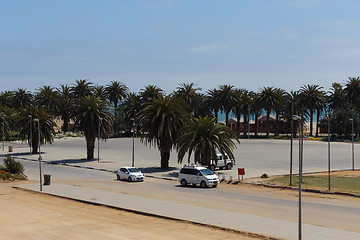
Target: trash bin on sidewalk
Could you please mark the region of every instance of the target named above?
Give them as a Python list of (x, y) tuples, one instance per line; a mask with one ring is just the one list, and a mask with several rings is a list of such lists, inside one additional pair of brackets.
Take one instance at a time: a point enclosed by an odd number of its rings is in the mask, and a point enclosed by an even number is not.
[(13, 147), (14, 146), (10, 145), (8, 147), (9, 152), (13, 152)]
[(50, 185), (50, 183), (51, 175), (47, 174), (44, 174), (44, 185)]

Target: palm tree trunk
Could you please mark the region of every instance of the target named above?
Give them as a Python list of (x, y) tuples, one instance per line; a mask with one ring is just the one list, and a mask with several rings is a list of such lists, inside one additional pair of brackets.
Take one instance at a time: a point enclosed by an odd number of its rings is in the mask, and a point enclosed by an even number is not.
[(248, 121), (247, 117), (248, 119), (247, 115), (248, 117), (247, 110), (245, 110), (243, 115), (244, 119), (244, 129), (243, 134), (244, 132), (244, 137), (248, 136), (247, 135), (248, 122), (247, 119)]
[(169, 163), (170, 153), (171, 147), (170, 147), (167, 145), (162, 145), (160, 146), (161, 160), (161, 169), (168, 169), (169, 167)]
[(38, 152), (38, 137), (33, 137), (32, 140), (32, 144), (31, 142), (32, 146), (32, 154), (37, 154)]
[(317, 115), (316, 130), (315, 137), (318, 137), (318, 132), (319, 128), (318, 124), (319, 125), (320, 114), (320, 110), (317, 110)]
[(239, 138), (240, 134), (240, 114), (237, 114), (237, 135)]
[(275, 129), (275, 136), (279, 136), (279, 115), (277, 112), (276, 114)]
[(258, 111), (255, 111), (255, 123), (254, 121), (255, 127), (255, 134), (254, 132), (255, 136), (258, 136), (258, 114), (259, 116)]
[[(117, 122), (117, 109), (118, 111), (117, 106), (118, 105), (117, 102), (114, 102), (114, 107), (115, 107), (114, 111), (114, 115), (115, 121), (114, 122), (116, 123)], [(116, 124), (115, 124), (114, 128), (115, 134), (116, 136), (118, 132), (118, 124)]]
[(225, 114), (226, 114), (225, 118), (226, 116), (225, 125), (228, 126), (228, 124), (229, 110), (228, 112), (227, 110)]
[(91, 137), (91, 136), (87, 137), (86, 136), (87, 146), (87, 159), (91, 160), (94, 159), (94, 155), (95, 143), (95, 136)]
[(267, 111), (267, 115), (266, 126), (267, 131), (266, 129), (266, 136), (268, 137), (269, 136), (270, 124), (269, 126), (270, 120), (270, 111)]
[(313, 136), (313, 110), (310, 110), (310, 136)]
[(203, 154), (201, 154), (201, 163), (202, 165), (210, 167), (211, 157), (211, 151), (208, 151)]

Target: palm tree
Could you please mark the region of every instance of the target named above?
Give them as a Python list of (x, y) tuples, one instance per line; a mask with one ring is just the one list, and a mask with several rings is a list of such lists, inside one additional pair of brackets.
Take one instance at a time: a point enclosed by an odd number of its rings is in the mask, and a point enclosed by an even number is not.
[(260, 93), (258, 93), (252, 92), (252, 95), (251, 110), (254, 115), (254, 135), (257, 136), (258, 136), (258, 123), (259, 117), (261, 113), (262, 109), (262, 106), (260, 100)]
[(340, 109), (346, 108), (346, 101), (343, 100), (347, 98), (345, 90), (343, 89), (341, 84), (337, 83), (333, 83), (329, 93), (328, 104), (329, 102), (329, 109), (333, 111)]
[(244, 106), (242, 99), (242, 95), (243, 95), (245, 90), (243, 89), (235, 89), (234, 91), (235, 99), (233, 111), (234, 112), (237, 119), (237, 135), (239, 138), (240, 134), (240, 128), (241, 114), (243, 114)]
[(238, 143), (239, 141), (234, 132), (227, 127), (222, 124), (216, 122), (215, 118), (207, 117), (200, 117), (190, 122), (183, 127), (180, 132), (180, 135), (177, 142), (178, 158), (179, 163), (181, 163), (186, 153), (188, 153), (188, 161), (190, 162), (191, 155), (194, 154), (194, 159), (195, 163), (199, 162), (203, 165), (210, 166), (210, 162), (213, 156), (215, 156), (217, 151), (223, 155), (228, 154), (230, 158), (234, 159), (233, 150), (236, 146), (232, 139), (235, 139)]
[(102, 100), (106, 100), (105, 87), (101, 85), (96, 85), (94, 86), (93, 87), (93, 92), (94, 96), (101, 98)]
[(2, 129), (2, 124), (4, 124), (4, 135), (6, 138), (9, 137), (9, 133), (10, 131), (15, 129), (16, 127), (16, 125), (15, 125), (17, 121), (15, 111), (13, 108), (1, 106), (0, 109), (0, 119), (1, 127)]
[(252, 98), (253, 94), (254, 93), (245, 89), (244, 89), (240, 97), (240, 100), (242, 104), (242, 110), (244, 118), (244, 136), (246, 137), (248, 133), (247, 132), (250, 123), (249, 119), (250, 119), (249, 113), (250, 115), (250, 108), (252, 104), (253, 100)]
[(149, 101), (156, 98), (160, 95), (163, 95), (164, 92), (163, 91), (161, 88), (155, 85), (149, 85), (147, 86), (139, 92), (141, 99), (142, 103)]
[[(296, 115), (301, 115), (301, 111), (302, 107), (300, 105), (300, 93), (297, 91), (290, 91), (290, 92), (285, 94), (284, 103), (284, 118), (288, 123), (292, 123), (293, 125), (293, 116)], [(293, 132), (291, 134), (294, 136), (296, 136), (296, 128), (293, 128)]]
[(74, 83), (72, 88), (71, 86), (71, 92), (75, 100), (79, 100), (81, 98), (85, 96), (92, 95), (93, 93), (93, 87), (92, 83), (85, 79), (81, 80), (76, 80), (75, 85)]
[(217, 122), (218, 120), (218, 112), (220, 111), (221, 107), (221, 105), (219, 101), (219, 90), (214, 88), (214, 89), (209, 90), (206, 92), (205, 99), (205, 104), (208, 108), (208, 109), (214, 113), (215, 119)]
[(48, 109), (50, 112), (54, 113), (58, 111), (58, 102), (59, 98), (58, 93), (55, 89), (50, 86), (43, 86), (38, 89), (38, 91), (35, 96), (35, 104), (40, 107), (44, 107)]
[(323, 88), (318, 85), (314, 84), (312, 85), (305, 85), (301, 87), (300, 92), (300, 97), (301, 95), (300, 101), (302, 105), (306, 109), (309, 111), (310, 119), (310, 136), (313, 136), (313, 116), (316, 110), (320, 108), (323, 105), (325, 93), (321, 89)]
[(136, 119), (136, 113), (139, 112), (141, 104), (141, 100), (140, 95), (139, 95), (135, 93), (128, 93), (124, 100), (119, 107), (124, 116), (125, 121), (124, 121), (127, 126), (126, 125), (126, 129), (131, 129), (132, 125), (131, 118)]
[(275, 136), (278, 136), (279, 134), (279, 126), (280, 114), (282, 113), (285, 102), (286, 91), (280, 88), (276, 88), (275, 91), (276, 100), (274, 104), (274, 108), (276, 116), (275, 129)]
[(58, 116), (63, 120), (63, 131), (66, 132), (68, 131), (68, 125), (74, 114), (75, 105), (72, 96), (70, 88), (68, 85), (60, 85), (60, 88), (57, 89), (58, 94), (59, 98), (58, 102), (58, 106), (56, 114)]
[(228, 126), (228, 120), (229, 114), (233, 108), (234, 104), (236, 100), (234, 90), (234, 86), (230, 85), (220, 85), (219, 88), (219, 101), (221, 105), (221, 111), (224, 112), (225, 112), (225, 116), (226, 120), (225, 121), (225, 125)]
[(21, 88), (19, 88), (13, 92), (12, 102), (12, 106), (17, 109), (29, 106), (32, 102), (33, 101), (33, 97), (31, 93), (25, 89)]
[(196, 112), (197, 113), (200, 109), (202, 104), (202, 99), (201, 95), (196, 91), (201, 91), (201, 88), (196, 88), (194, 83), (186, 84), (184, 83), (177, 87), (177, 91), (174, 94), (174, 96), (183, 99), (185, 103), (186, 103), (188, 107), (190, 112), (197, 116)]
[(13, 93), (10, 91), (5, 91), (0, 93), (0, 106), (7, 107), (12, 107), (12, 99)]
[(56, 125), (54, 121), (53, 122), (53, 117), (52, 113), (48, 112), (47, 108), (35, 106), (34, 105), (30, 105), (22, 109), (18, 115), (19, 122), (17, 124), (20, 130), (20, 136), (23, 141), (31, 138), (29, 137), (30, 131), (29, 116), (32, 116), (32, 119), (38, 119), (40, 123), (36, 123), (35, 121), (32, 121), (32, 144), (31, 142), (32, 149), (32, 153), (34, 154), (38, 153), (38, 145), (39, 141), (38, 124), (40, 127), (40, 144), (51, 143), (53, 142), (53, 137), (55, 133), (54, 128)]
[(99, 129), (98, 128), (100, 121), (100, 132), (103, 136), (105, 132), (111, 130), (111, 117), (109, 113), (109, 107), (107, 102), (97, 97), (90, 95), (81, 98), (76, 108), (75, 115), (78, 120), (81, 129), (84, 133), (87, 144), (87, 159), (94, 159), (95, 140), (98, 134)]
[(161, 95), (145, 102), (137, 117), (140, 129), (144, 134), (141, 140), (143, 143), (153, 145), (159, 148), (161, 156), (161, 168), (166, 170), (169, 166), (170, 152), (177, 140), (178, 134), (183, 125), (189, 118), (189, 113), (184, 108), (184, 103), (182, 99), (176, 98), (169, 95), (166, 96)]
[(360, 102), (360, 77), (349, 77), (347, 83), (346, 81), (344, 91), (346, 98), (347, 102), (351, 105), (352, 110), (356, 110), (354, 109), (359, 107), (356, 106), (359, 106)]
[(277, 103), (276, 88), (272, 87), (264, 87), (260, 93), (259, 100), (260, 103), (262, 107), (266, 112), (267, 117), (266, 122), (266, 130), (267, 128), (266, 136), (270, 136), (269, 135), (270, 124), (269, 126), (270, 119), (270, 115), (271, 111), (275, 109), (276, 103)]
[(105, 94), (107, 98), (110, 102), (114, 104), (114, 108), (115, 128), (115, 133), (118, 133), (118, 125), (116, 121), (118, 120), (118, 113), (117, 115), (118, 109), (118, 102), (125, 98), (128, 91), (128, 89), (125, 85), (118, 81), (112, 81), (110, 84), (105, 87)]

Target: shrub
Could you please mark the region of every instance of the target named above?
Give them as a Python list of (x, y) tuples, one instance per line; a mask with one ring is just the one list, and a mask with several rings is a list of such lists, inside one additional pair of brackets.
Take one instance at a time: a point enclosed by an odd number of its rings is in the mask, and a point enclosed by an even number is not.
[(14, 160), (15, 159), (8, 155), (7, 156), (3, 161), (4, 161), (4, 164), (8, 171), (13, 174), (19, 174), (24, 172), (24, 168), (22, 164)]
[(269, 178), (267, 174), (265, 173), (263, 174), (262, 174), (261, 178)]

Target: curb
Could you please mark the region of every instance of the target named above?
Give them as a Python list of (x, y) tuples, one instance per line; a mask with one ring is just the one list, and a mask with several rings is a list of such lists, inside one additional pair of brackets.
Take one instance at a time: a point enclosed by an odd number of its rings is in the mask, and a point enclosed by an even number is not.
[[(324, 190), (308, 189), (302, 189), (303, 192), (319, 193), (324, 194), (333, 194), (338, 195), (349, 196), (353, 197), (360, 198), (360, 194), (349, 193), (329, 191)], [(279, 185), (275, 185), (263, 183), (245, 183), (250, 185), (261, 186), (271, 188), (279, 189), (298, 190), (300, 189), (297, 187), (283, 186)]]

